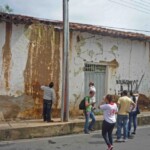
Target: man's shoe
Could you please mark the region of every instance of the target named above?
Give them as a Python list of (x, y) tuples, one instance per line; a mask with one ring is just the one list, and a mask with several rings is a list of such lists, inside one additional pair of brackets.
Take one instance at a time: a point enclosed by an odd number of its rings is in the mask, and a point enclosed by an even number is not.
[(123, 142), (123, 140), (121, 139), (116, 139), (116, 142)]
[(135, 132), (130, 133), (135, 135), (137, 133)]
[(135, 136), (132, 135), (128, 136), (128, 139), (133, 139), (134, 137)]
[(123, 139), (123, 142), (127, 142), (128, 140), (127, 139)]
[(85, 135), (86, 134), (90, 134), (89, 131), (84, 130)]
[(91, 128), (88, 129), (91, 131), (95, 131), (95, 129)]

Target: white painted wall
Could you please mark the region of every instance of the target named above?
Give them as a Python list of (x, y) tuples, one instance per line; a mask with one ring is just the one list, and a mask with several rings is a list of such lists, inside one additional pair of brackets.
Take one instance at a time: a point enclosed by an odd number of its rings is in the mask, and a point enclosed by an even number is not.
[[(98, 63), (102, 61), (108, 62), (116, 59), (120, 66), (114, 70), (110, 67), (108, 67), (108, 77), (107, 79), (108, 83), (107, 87), (107, 92), (113, 94), (120, 89), (120, 85), (116, 85), (116, 80), (120, 80), (124, 79), (129, 80), (140, 80), (140, 79), (144, 72), (145, 74), (139, 89), (139, 92), (150, 96), (150, 47), (148, 41), (147, 43), (138, 41), (133, 41), (125, 39), (106, 37), (99, 35), (91, 34), (89, 33), (73, 32), (72, 45), (70, 50), (69, 59), (69, 82), (70, 100), (73, 105), (76, 99), (82, 100), (81, 99), (84, 95), (84, 73), (83, 69), (85, 61)], [(29, 41), (25, 34), (24, 25), (13, 25), (13, 29), (12, 33), (11, 44), (12, 59), (11, 66), (12, 67), (11, 72), (10, 89), (9, 93), (6, 92), (4, 87), (3, 84), (2, 62), (2, 51), (1, 51), (5, 41), (5, 23), (0, 23), (0, 67), (0, 95), (7, 95), (18, 96), (24, 92), (24, 78), (23, 74), (26, 66), (28, 51), (28, 47)], [(119, 47), (118, 48), (111, 50), (113, 46)], [(80, 42), (77, 42), (77, 35), (80, 39)], [(60, 96), (61, 94), (61, 83), (60, 81)], [(62, 41), (62, 35), (61, 38)]]
[(11, 60), (10, 83), (10, 89), (8, 93), (5, 89), (4, 82), (4, 75), (2, 71), (2, 48), (4, 44), (5, 40), (5, 36), (6, 30), (5, 23), (1, 23), (0, 26), (0, 64), (0, 81), (1, 85), (0, 90), (0, 94), (3, 95), (18, 96), (24, 93), (24, 78), (23, 73), (26, 65), (28, 52), (28, 44), (29, 42), (27, 38), (25, 37), (24, 32), (24, 25), (17, 25), (19, 26), (13, 25), (12, 27), (11, 46), (11, 52), (12, 56)]
[(5, 23), (0, 23), (0, 36), (1, 34), (0, 39), (0, 87), (1, 91), (0, 89), (0, 94), (3, 94), (4, 90), (3, 89), (3, 83), (2, 80), (3, 82), (2, 68), (2, 61), (3, 63), (2, 57), (3, 59), (2, 52), (2, 48), (5, 42), (5, 37), (4, 39), (5, 35)]
[(24, 25), (21, 25), (17, 26), (13, 25), (13, 29), (12, 34), (13, 32), (12, 39), (12, 44), (11, 48), (12, 54), (12, 63), (11, 80), (11, 91), (9, 92), (13, 93), (14, 96), (18, 96), (24, 93), (24, 78), (23, 74), (25, 69), (28, 56), (28, 49), (29, 41), (27, 37), (25, 36)]
[[(107, 79), (108, 83), (107, 88), (108, 86), (107, 92), (111, 94), (115, 94), (115, 89), (117, 93), (120, 89), (120, 85), (116, 85), (116, 80), (136, 80), (140, 81), (141, 78), (143, 74), (145, 74), (139, 89), (139, 92), (148, 95), (146, 96), (150, 96), (150, 50), (149, 43), (133, 40), (117, 38), (105, 37), (100, 35), (88, 34), (90, 33), (73, 32), (73, 36), (72, 40), (73, 40), (72, 48), (70, 54), (70, 98), (71, 102), (76, 101), (75, 97), (79, 96), (80, 94), (80, 97), (79, 102), (84, 95), (84, 73), (83, 69), (85, 61), (98, 63), (101, 64), (100, 61), (105, 61), (106, 63), (116, 59), (120, 66), (115, 69), (115, 70), (110, 67), (108, 67), (108, 77)], [(77, 42), (77, 36), (81, 37), (80, 38), (80, 42)], [(112, 46), (119, 47), (112, 50)]]

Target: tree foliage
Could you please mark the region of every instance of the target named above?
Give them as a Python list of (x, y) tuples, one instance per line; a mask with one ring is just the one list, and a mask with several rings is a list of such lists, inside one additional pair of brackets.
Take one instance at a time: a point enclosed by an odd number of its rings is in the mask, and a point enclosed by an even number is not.
[(0, 12), (6, 13), (10, 13), (14, 11), (13, 10), (9, 5), (4, 5), (6, 6), (0, 6)]

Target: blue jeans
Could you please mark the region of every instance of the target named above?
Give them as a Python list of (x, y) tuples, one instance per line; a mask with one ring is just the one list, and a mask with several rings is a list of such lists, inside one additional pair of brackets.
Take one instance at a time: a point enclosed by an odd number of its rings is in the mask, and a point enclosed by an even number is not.
[(117, 139), (121, 139), (121, 131), (123, 126), (123, 137), (125, 140), (128, 136), (127, 137), (128, 133), (128, 115), (119, 115), (118, 113), (117, 120)]
[[(89, 129), (92, 129), (96, 121), (94, 113), (92, 111), (90, 112), (86, 112), (85, 110), (84, 115), (85, 113), (85, 119), (84, 132), (88, 132)], [(90, 124), (89, 125), (89, 121), (90, 117), (92, 120)]]
[(44, 98), (43, 103), (43, 120), (45, 121), (49, 121), (47, 122), (51, 121), (51, 112), (52, 104), (52, 100), (45, 100)]
[(132, 123), (133, 123), (134, 130), (132, 131), (136, 132), (137, 124), (137, 114), (135, 110), (134, 112), (130, 112), (129, 115), (129, 120), (128, 127), (128, 131), (129, 135), (130, 135)]

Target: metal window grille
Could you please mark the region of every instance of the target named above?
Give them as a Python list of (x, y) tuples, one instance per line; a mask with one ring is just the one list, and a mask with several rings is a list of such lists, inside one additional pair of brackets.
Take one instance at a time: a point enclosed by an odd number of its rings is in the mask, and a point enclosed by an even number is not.
[(95, 72), (106, 72), (106, 67), (101, 65), (93, 64), (85, 64), (85, 66), (84, 71)]

